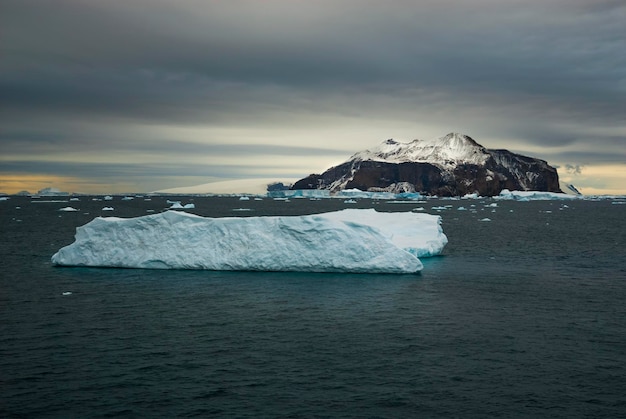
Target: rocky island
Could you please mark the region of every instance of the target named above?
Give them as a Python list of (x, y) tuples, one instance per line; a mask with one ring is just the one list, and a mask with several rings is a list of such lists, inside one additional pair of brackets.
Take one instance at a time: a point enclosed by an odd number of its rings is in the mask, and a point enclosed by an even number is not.
[(429, 195), (448, 196), (460, 196), (472, 193), (477, 193), (482, 196), (497, 196), (503, 189), (529, 191), (561, 192), (557, 170), (543, 160), (518, 154), (502, 149), (488, 149), (479, 144), (469, 136), (457, 133), (451, 133), (442, 137), (429, 140), (417, 140), (407, 143), (398, 142), (392, 139), (387, 140), (374, 148), (356, 153), (347, 161), (337, 166), (331, 167), (321, 174), (312, 174), (294, 183), (291, 188), (295, 190), (308, 189), (326, 189), (333, 193), (341, 190), (357, 188), (364, 191), (381, 192), (418, 192)]

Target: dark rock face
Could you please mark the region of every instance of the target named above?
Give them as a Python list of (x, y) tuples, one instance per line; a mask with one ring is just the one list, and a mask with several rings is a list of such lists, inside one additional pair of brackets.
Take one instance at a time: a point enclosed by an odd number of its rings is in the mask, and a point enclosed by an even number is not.
[(291, 189), (329, 189), (333, 192), (343, 189), (380, 190), (402, 182), (407, 182), (414, 185), (416, 191), (429, 195), (448, 196), (460, 196), (471, 193), (477, 193), (482, 196), (497, 196), (503, 189), (516, 190), (530, 190), (554, 192), (561, 192), (557, 171), (542, 160), (516, 154), (506, 150), (492, 150), (482, 149), (489, 155), (484, 164), (459, 163), (452, 169), (443, 165), (420, 162), (410, 162), (392, 163), (383, 161), (354, 159), (329, 169), (321, 174), (312, 174), (294, 184)]

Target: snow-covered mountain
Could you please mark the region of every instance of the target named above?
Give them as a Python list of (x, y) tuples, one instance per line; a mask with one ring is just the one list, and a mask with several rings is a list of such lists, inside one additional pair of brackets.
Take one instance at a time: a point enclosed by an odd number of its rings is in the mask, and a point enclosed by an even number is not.
[(354, 188), (373, 191), (408, 192), (416, 191), (434, 195), (451, 196), (477, 192), (481, 195), (490, 196), (499, 194), (502, 189), (560, 192), (558, 175), (555, 169), (542, 160), (516, 154), (506, 150), (488, 150), (468, 136), (457, 133), (451, 133), (442, 137), (426, 140), (417, 140), (407, 143), (403, 143), (390, 139), (373, 148), (356, 153), (347, 161), (326, 171), (320, 175), (313, 174), (295, 183), (292, 189), (328, 189), (335, 191)]
[(385, 141), (373, 149), (359, 152), (353, 155), (349, 160), (359, 160), (364, 161), (368, 160), (392, 163), (421, 162), (429, 163), (451, 169), (462, 163), (483, 165), (489, 157), (487, 150), (469, 137), (458, 133), (451, 133), (446, 136), (429, 140), (417, 140), (407, 143), (403, 143), (390, 139)]

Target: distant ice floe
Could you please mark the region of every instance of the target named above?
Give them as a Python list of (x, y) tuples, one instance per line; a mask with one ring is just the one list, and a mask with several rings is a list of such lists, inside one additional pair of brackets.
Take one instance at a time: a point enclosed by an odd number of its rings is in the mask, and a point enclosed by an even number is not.
[(292, 198), (312, 198), (316, 199), (331, 198), (330, 191), (326, 190), (310, 189), (312, 190), (287, 190), (273, 191), (267, 192), (267, 196), (276, 200), (282, 200)]
[(136, 218), (98, 217), (77, 230), (74, 243), (61, 249), (52, 256), (52, 264), (67, 266), (121, 267), (131, 268), (233, 270), (385, 273), (414, 273), (424, 268), (418, 257), (439, 255), (448, 241), (442, 229), (440, 217), (428, 214), (402, 213), (379, 213), (372, 209), (348, 209), (343, 211), (301, 216), (207, 218), (182, 212), (170, 211)]
[[(389, 203), (395, 200), (413, 201), (428, 198), (437, 198), (435, 197), (426, 197), (417, 192), (394, 193), (390, 192), (378, 192), (364, 191), (357, 189), (348, 189), (339, 191), (331, 194), (330, 190), (314, 190), (284, 190), (268, 192), (268, 196), (274, 198), (304, 198), (317, 199), (332, 198), (385, 200)], [(440, 199), (451, 200), (482, 200), (487, 199), (524, 201), (547, 200), (564, 200), (568, 201), (584, 199), (585, 200), (612, 199), (617, 199), (617, 197), (602, 196), (589, 196), (550, 192), (536, 191), (511, 191), (505, 188), (499, 195), (492, 197), (487, 197), (481, 196), (476, 193), (467, 194), (461, 197), (445, 197)]]
[(70, 206), (62, 208), (61, 208), (57, 211), (66, 212), (74, 212), (79, 211), (79, 210)]
[(578, 200), (583, 197), (579, 195), (571, 195), (563, 193), (546, 192), (538, 191), (512, 191), (505, 189), (501, 191), (499, 195), (494, 197), (494, 199), (501, 200), (529, 201), (540, 200)]
[(422, 195), (416, 192), (405, 192), (401, 193), (364, 191), (354, 188), (342, 190), (332, 194), (329, 190), (321, 189), (299, 190), (286, 190), (272, 191), (267, 193), (268, 196), (274, 198), (299, 198), (322, 199), (328, 198), (351, 199), (357, 199), (390, 200), (398, 199), (411, 200), (416, 200), (423, 199)]
[(104, 207), (103, 206), (102, 211), (114, 211), (114, 208), (112, 207)]

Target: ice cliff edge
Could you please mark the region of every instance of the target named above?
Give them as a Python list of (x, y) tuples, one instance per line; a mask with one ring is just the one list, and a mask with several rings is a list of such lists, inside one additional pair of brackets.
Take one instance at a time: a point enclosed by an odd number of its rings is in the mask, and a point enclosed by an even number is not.
[(418, 258), (440, 254), (447, 242), (438, 216), (412, 213), (380, 213), (373, 210), (348, 209), (341, 211), (305, 216), (208, 218), (186, 213), (172, 211), (135, 218), (98, 217), (77, 229), (74, 243), (62, 248), (52, 256), (52, 264), (63, 266), (121, 267), (127, 268), (275, 271), (382, 273), (414, 273), (422, 270), (423, 266)]

